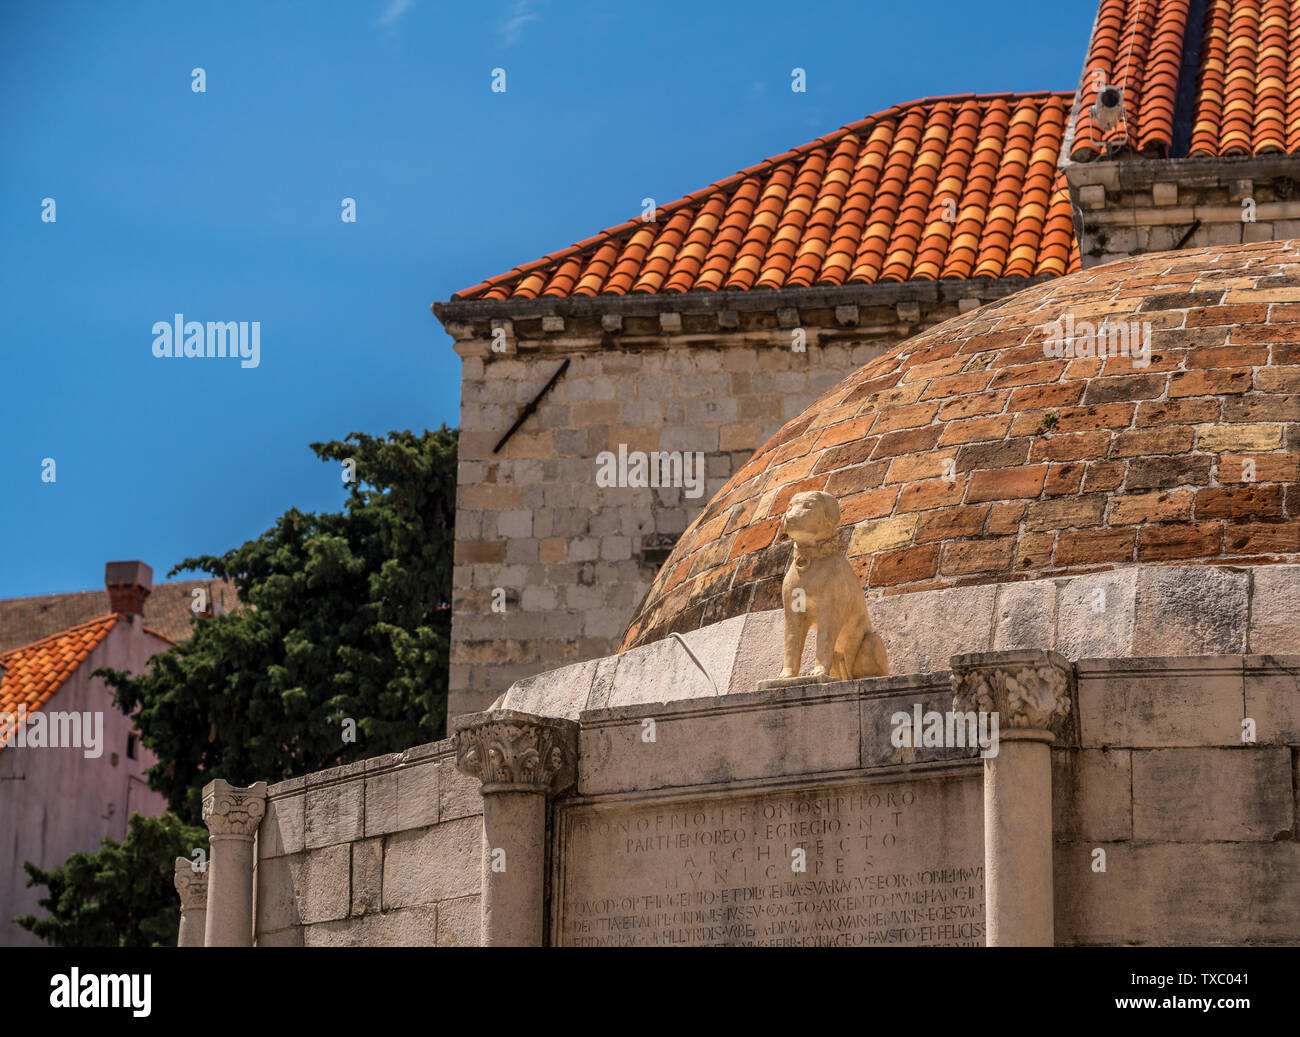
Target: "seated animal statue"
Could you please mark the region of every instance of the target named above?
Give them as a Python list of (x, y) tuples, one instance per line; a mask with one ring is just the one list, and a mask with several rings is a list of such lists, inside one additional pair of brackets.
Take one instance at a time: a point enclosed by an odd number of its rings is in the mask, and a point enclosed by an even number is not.
[(793, 557), (782, 584), (785, 627), (782, 679), (798, 676), (805, 642), (811, 627), (817, 626), (816, 663), (811, 676), (845, 680), (887, 675), (889, 671), (884, 642), (871, 628), (863, 590), (849, 562), (838, 550), (837, 533), (840, 517), (838, 502), (828, 492), (800, 492), (791, 497), (782, 528), (794, 543)]

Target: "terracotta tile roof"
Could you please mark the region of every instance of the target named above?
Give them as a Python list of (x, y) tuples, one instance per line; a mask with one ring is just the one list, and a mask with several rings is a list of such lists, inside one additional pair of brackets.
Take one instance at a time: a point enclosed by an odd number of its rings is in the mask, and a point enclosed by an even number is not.
[[(105, 590), (98, 590), (0, 600), (0, 652), (28, 644), (110, 612), (109, 596)], [(210, 600), (220, 609), (233, 612), (239, 605), (234, 585), (214, 578), (155, 584), (144, 608), (147, 626), (166, 639), (175, 642), (184, 642), (190, 637), (193, 615), (191, 608), (193, 588), (207, 587)]]
[(956, 278), (1059, 276), (1080, 267), (1066, 187), (1056, 168), (1072, 94), (1043, 92), (926, 99), (896, 106), (758, 164), (657, 210), (654, 223), (636, 219), (455, 294), (454, 299), (505, 299), (798, 287)]
[(29, 714), (42, 708), (62, 685), (90, 655), (114, 627), (119, 617), (115, 614), (109, 614), (22, 647), (0, 653), (0, 665), (4, 671), (0, 683), (0, 711), (15, 713), (23, 705)]
[[(1194, 94), (1190, 98), (1190, 142), (1186, 153), (1192, 156), (1237, 156), (1300, 151), (1300, 5), (1288, 0), (1204, 0), (1204, 22), (1198, 39), (1188, 31), (1194, 7), (1190, 0), (1102, 0), (1079, 90), (1079, 106), (1070, 158), (1085, 162), (1103, 156), (1105, 145), (1154, 157), (1184, 157), (1173, 153), (1180, 68), (1185, 49), (1199, 48)], [(1101, 84), (1123, 85), (1125, 120), (1103, 135), (1090, 115)]]

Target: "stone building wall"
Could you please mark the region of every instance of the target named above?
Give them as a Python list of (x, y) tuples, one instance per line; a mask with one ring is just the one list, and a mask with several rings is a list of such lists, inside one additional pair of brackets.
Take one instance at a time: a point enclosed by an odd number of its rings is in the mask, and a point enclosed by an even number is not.
[(1085, 268), (1127, 257), (1182, 248), (1243, 244), (1300, 237), (1300, 155), (1272, 155), (1231, 158), (1138, 159), (1081, 163), (1063, 162), (1074, 208), (1081, 263)]
[[(849, 372), (923, 329), (1031, 283), (988, 280), (783, 291), (438, 304), (436, 308), (463, 359), (449, 715), (484, 709), (515, 680), (613, 650), (673, 543), (727, 479), (781, 426)], [(604, 487), (597, 484), (598, 455), (631, 451), (703, 454), (705, 477), (696, 496), (681, 488)], [(497, 454), (494, 449), (520, 413), (568, 359), (568, 367)]]
[[(545, 853), (514, 856), (502, 888), (519, 881), (517, 869), (544, 870), (549, 880), (544, 942), (554, 945), (804, 944), (983, 944), (992, 915), (989, 883), (997, 866), (1035, 852), (1033, 845), (989, 847), (987, 812), (1050, 799), (1050, 825), (1040, 831), (1054, 911), (1022, 889), (999, 913), (1039, 927), (1046, 909), (1056, 945), (1300, 944), (1300, 655), (1249, 655), (1065, 659), (1034, 650), (953, 657), (954, 670), (715, 695), (653, 665), (581, 665), (588, 687), (572, 671), (537, 679), (502, 713), (465, 722), (503, 726), (528, 743), (530, 719), (578, 717), (571, 748), (577, 784), (560, 789), (547, 814)], [(478, 784), (455, 774), (450, 743), (443, 742), (274, 786), (257, 836), (256, 931), (259, 945), (361, 945), (472, 944), (489, 936), (477, 926), (487, 843)], [(975, 748), (895, 745), (890, 732), (898, 713), (952, 709), (955, 675), (977, 666), (1016, 673), (1045, 664), (1068, 676), (1055, 693), (1069, 704), (1049, 725), (1055, 740), (1037, 783), (1008, 787), (998, 808), (980, 794), (990, 770)], [(701, 656), (714, 659), (700, 638), (728, 640), (738, 661), (763, 652), (772, 631), (756, 628), (736, 641), (735, 629), (747, 616), (692, 635)], [(1006, 713), (999, 763), (1015, 749), (1013, 716)], [(792, 849), (804, 849), (806, 871), (791, 869)]]
[(482, 803), (476, 784), (456, 771), (451, 743), (446, 740), (281, 782), (267, 789), (266, 813), (258, 830), (255, 860), (254, 938), (258, 946), (432, 945), (471, 946), (479, 944), (480, 843)]

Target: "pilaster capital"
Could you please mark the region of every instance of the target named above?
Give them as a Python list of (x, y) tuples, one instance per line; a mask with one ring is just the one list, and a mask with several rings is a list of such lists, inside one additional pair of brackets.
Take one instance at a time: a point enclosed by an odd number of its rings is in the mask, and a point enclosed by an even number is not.
[(953, 712), (998, 712), (1000, 728), (1049, 730), (1059, 726), (1069, 716), (1071, 709), (1070, 689), (1073, 671), (1072, 663), (1056, 652), (1041, 650), (1009, 650), (958, 655), (951, 657), (953, 701)]
[(206, 908), (208, 881), (207, 871), (194, 871), (191, 858), (178, 856), (175, 860), (174, 877), (175, 888), (180, 897), (182, 911), (197, 908)]
[(252, 839), (265, 812), (266, 806), (267, 785), (263, 780), (245, 788), (234, 787), (222, 779), (215, 779), (204, 787), (202, 797), (202, 818), (212, 836), (227, 836)]
[(569, 720), (500, 709), (463, 716), (455, 724), (454, 740), (457, 769), (482, 781), (482, 792), (522, 791), (553, 795), (563, 791), (576, 781), (577, 724)]

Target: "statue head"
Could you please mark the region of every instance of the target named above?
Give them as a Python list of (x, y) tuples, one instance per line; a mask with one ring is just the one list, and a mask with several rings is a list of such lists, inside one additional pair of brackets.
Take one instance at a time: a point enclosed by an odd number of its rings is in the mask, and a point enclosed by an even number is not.
[(819, 543), (833, 537), (839, 524), (840, 514), (838, 502), (831, 494), (821, 491), (804, 491), (792, 496), (784, 516), (784, 530), (791, 539), (802, 545)]

